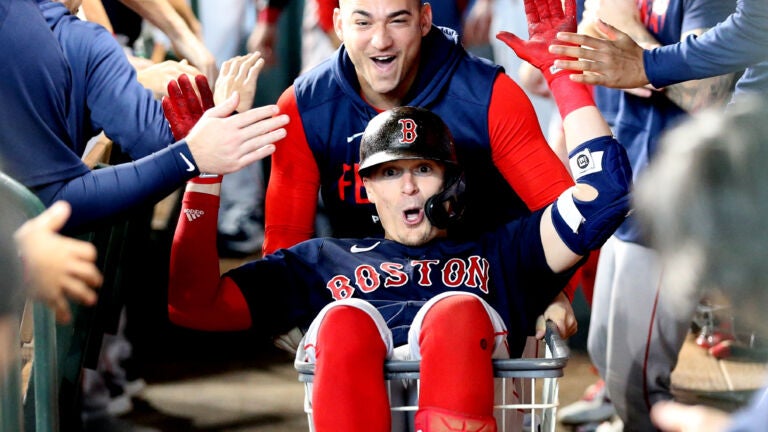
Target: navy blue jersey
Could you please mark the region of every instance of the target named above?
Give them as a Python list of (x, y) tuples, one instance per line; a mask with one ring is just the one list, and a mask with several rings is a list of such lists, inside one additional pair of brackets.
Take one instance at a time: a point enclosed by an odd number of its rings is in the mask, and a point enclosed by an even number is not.
[(395, 346), (407, 343), (407, 334), (415, 314), (427, 300), (444, 291), (466, 291), (480, 296), (498, 311), (510, 330), (508, 340), (513, 354), (520, 354), (526, 337), (533, 334), (536, 320), (556, 296), (572, 272), (553, 274), (546, 262), (540, 236), (540, 220), (543, 210), (509, 224), (481, 236), (474, 242), (462, 242), (446, 239), (437, 239), (425, 245), (414, 247), (379, 238), (353, 239), (312, 239), (245, 265), (226, 273), (239, 287), (247, 301), (254, 328), (273, 336), (297, 325), (306, 328), (324, 306), (333, 301), (352, 297), (367, 300), (380, 311), (392, 332)]

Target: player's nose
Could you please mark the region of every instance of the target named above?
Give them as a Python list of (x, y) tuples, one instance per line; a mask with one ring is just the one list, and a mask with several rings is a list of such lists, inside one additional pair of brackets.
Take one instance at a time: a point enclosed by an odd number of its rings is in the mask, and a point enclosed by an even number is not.
[(416, 178), (411, 172), (406, 171), (401, 178), (401, 190), (404, 194), (411, 195), (415, 193), (419, 190)]
[(379, 24), (374, 27), (374, 29), (371, 40), (371, 45), (375, 48), (379, 50), (383, 50), (389, 48), (392, 44), (392, 39), (388, 29), (385, 24)]

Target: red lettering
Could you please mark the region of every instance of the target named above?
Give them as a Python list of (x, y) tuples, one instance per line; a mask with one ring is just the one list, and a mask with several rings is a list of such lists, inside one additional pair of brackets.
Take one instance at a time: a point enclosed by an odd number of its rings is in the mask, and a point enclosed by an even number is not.
[(341, 202), (345, 200), (346, 192), (346, 188), (352, 185), (352, 181), (347, 179), (347, 174), (352, 168), (347, 164), (342, 164), (342, 174), (338, 181), (338, 191)]
[(354, 172), (355, 178), (355, 202), (358, 204), (369, 204), (370, 202), (367, 198), (362, 196), (365, 191), (364, 185), (362, 179), (359, 174), (358, 169), (359, 171), (359, 165), (360, 164), (356, 163)]
[(489, 264), (487, 259), (476, 256), (472, 256), (468, 258), (469, 264), (467, 270), (467, 274), (466, 285), (470, 287), (476, 287), (486, 294), (488, 293), (489, 271)]
[(345, 201), (346, 199), (348, 189), (351, 188), (354, 195), (355, 204), (369, 204), (370, 202), (364, 194), (364, 185), (358, 171), (359, 167), (359, 164), (355, 163), (353, 167), (347, 164), (342, 164), (342, 173), (338, 180), (337, 185), (339, 197), (340, 201)]
[(381, 270), (386, 273), (388, 277), (385, 278), (384, 285), (386, 287), (397, 287), (405, 285), (407, 282), (408, 278), (406, 273), (402, 271), (403, 265), (401, 264), (385, 262), (380, 265)]
[(466, 265), (462, 259), (454, 258), (447, 261), (443, 267), (442, 276), (443, 283), (448, 287), (455, 288), (463, 283), (466, 273)]
[(326, 286), (326, 288), (330, 290), (334, 299), (339, 300), (349, 298), (351, 297), (355, 289), (350, 284), (350, 279), (347, 277), (342, 275), (338, 275), (329, 280)]
[(401, 143), (409, 144), (414, 142), (417, 138), (416, 127), (417, 126), (414, 120), (410, 119), (400, 119), (399, 122), (401, 126), (401, 130), (402, 134)]
[(422, 286), (431, 286), (432, 284), (430, 277), (430, 265), (435, 264), (440, 262), (436, 259), (434, 260), (412, 260), (411, 265), (415, 267), (417, 272), (419, 273), (419, 279), (418, 283)]
[(362, 292), (369, 293), (377, 289), (380, 285), (380, 277), (372, 265), (359, 265), (355, 271), (356, 283)]

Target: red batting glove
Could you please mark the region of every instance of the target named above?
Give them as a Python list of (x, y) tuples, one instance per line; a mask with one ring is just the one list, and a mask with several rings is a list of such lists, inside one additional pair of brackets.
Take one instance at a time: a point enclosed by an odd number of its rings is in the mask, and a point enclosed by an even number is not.
[[(199, 98), (187, 75), (183, 74), (177, 80), (173, 80), (168, 83), (168, 96), (162, 98), (162, 104), (165, 116), (170, 125), (174, 137), (177, 141), (185, 138), (194, 125), (199, 121), (205, 111), (214, 106), (213, 95), (205, 75), (196, 75), (195, 82), (200, 94)], [(189, 181), (194, 183), (207, 184), (220, 183), (223, 176), (202, 173)]]
[[(559, 58), (564, 58), (549, 52), (548, 48), (555, 40), (559, 45), (564, 43), (556, 40), (556, 36), (558, 32), (576, 32), (577, 26), (575, 0), (565, 0), (565, 11), (563, 11), (560, 0), (525, 0), (524, 3), (530, 39), (525, 41), (508, 32), (499, 32), (496, 37), (513, 49), (518, 56), (539, 69), (547, 81), (558, 106), (562, 118), (566, 117), (570, 112), (585, 106), (594, 105), (591, 93), (585, 85), (570, 81), (568, 76), (575, 72), (554, 67), (554, 61)], [(561, 80), (562, 76), (567, 79)]]
[(168, 96), (163, 97), (162, 104), (165, 116), (169, 123), (175, 139), (180, 140), (184, 138), (206, 110), (214, 106), (212, 93), (205, 75), (199, 75), (194, 78), (200, 94), (199, 98), (187, 75), (180, 75), (178, 79), (170, 81), (167, 86)]
[[(569, 74), (568, 70), (556, 69), (553, 65), (558, 56), (550, 53), (548, 49), (552, 42), (557, 41), (556, 36), (558, 32), (576, 32), (577, 26), (575, 0), (565, 0), (565, 12), (563, 12), (560, 0), (525, 0), (524, 3), (530, 39), (526, 42), (513, 34), (505, 31), (499, 32), (496, 37), (514, 50), (517, 56), (541, 70), (548, 83), (561, 76)], [(563, 44), (559, 40), (557, 44)]]

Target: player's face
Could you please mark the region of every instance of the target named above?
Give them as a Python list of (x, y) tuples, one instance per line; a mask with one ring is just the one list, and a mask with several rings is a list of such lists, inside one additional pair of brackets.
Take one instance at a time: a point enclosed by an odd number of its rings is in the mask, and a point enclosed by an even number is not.
[(429, 32), (432, 22), (431, 6), (418, 0), (341, 0), (339, 8), (334, 11), (334, 28), (355, 67), (362, 92), (368, 102), (380, 109), (389, 109), (400, 105), (417, 75), (422, 37)]
[(384, 163), (374, 168), (370, 176), (363, 179), (369, 200), (375, 204), (386, 238), (411, 246), (421, 245), (439, 236), (444, 236), (446, 232), (432, 226), (425, 214), (424, 207), (426, 200), (441, 190), (445, 171), (443, 165), (433, 160), (400, 160)]

